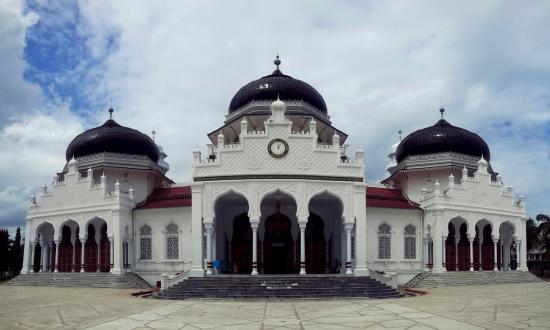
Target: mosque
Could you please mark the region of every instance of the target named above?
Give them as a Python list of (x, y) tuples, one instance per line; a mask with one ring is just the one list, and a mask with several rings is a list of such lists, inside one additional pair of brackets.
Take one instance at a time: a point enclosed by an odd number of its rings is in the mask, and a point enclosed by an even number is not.
[(55, 175), (51, 186), (43, 185), (40, 196), (31, 196), (26, 219), (23, 274), (35, 272), (109, 272), (115, 274), (135, 273), (152, 284), (161, 281), (165, 287), (188, 277), (218, 276), (222, 274), (247, 274), (251, 276), (266, 274), (338, 274), (352, 276), (386, 274), (402, 284), (420, 272), (527, 271), (524, 196), (515, 197), (512, 186), (503, 186), (502, 176), (492, 167), (489, 147), (478, 134), (453, 125), (442, 117), (433, 125), (414, 131), (390, 148), (387, 179), (379, 183), (368, 182), (365, 177), (365, 156), (363, 150), (349, 151), (346, 144), (349, 135), (332, 125), (326, 104), (321, 94), (309, 84), (282, 73), (278, 55), (273, 73), (246, 84), (232, 97), (224, 122), (208, 134), (207, 154), (192, 149), (192, 181), (186, 184), (176, 184), (168, 175), (167, 153), (147, 135), (118, 123), (111, 117), (103, 125), (88, 130), (75, 137), (65, 152), (66, 165)]

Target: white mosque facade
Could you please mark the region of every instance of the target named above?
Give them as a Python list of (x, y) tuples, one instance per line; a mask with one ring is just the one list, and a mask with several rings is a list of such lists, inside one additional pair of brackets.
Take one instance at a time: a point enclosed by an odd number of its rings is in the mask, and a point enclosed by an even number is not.
[(189, 276), (212, 276), (220, 274), (314, 274), (371, 275), (403, 283), (419, 272), (526, 271), (525, 209), (523, 196), (515, 197), (512, 187), (503, 185), (501, 176), (491, 168), (489, 147), (479, 135), (449, 124), (443, 117), (435, 125), (413, 132), (391, 148), (387, 180), (372, 184), (365, 179), (365, 155), (361, 149), (351, 153), (345, 143), (348, 135), (332, 126), (323, 98), (313, 87), (280, 71), (278, 57), (275, 72), (243, 86), (233, 98), (223, 125), (209, 134), (208, 154), (193, 149), (192, 181), (188, 184), (175, 184), (167, 175), (166, 153), (145, 134), (118, 124), (112, 119), (77, 136), (67, 148), (65, 167), (53, 177), (53, 186), (43, 186), (40, 196), (31, 196), (26, 223), (23, 273), (40, 272), (87, 272), (136, 273), (151, 283), (167, 286)]

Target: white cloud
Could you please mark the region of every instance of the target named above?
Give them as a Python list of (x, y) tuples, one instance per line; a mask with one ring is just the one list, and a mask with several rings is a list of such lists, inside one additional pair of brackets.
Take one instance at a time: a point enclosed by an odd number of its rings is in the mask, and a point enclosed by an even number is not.
[[(520, 4), (487, 1), (473, 6), (459, 3), (365, 2), (259, 2), (237, 1), (216, 3), (169, 1), (160, 3), (128, 1), (113, 2), (81, 1), (77, 30), (96, 64), (71, 71), (71, 78), (85, 70), (88, 77), (77, 89), (97, 105), (84, 113), (95, 125), (104, 121), (108, 113), (97, 110), (112, 98), (117, 122), (147, 132), (156, 129), (157, 140), (168, 154), (172, 169), (169, 174), (176, 182), (189, 181), (191, 171), (191, 151), (194, 145), (205, 146), (207, 133), (221, 125), (231, 98), (242, 85), (272, 71), (275, 52), (282, 54), (282, 72), (311, 83), (325, 98), (334, 124), (349, 134), (352, 148), (365, 148), (369, 182), (383, 178), (388, 147), (395, 142), (400, 126), (405, 133), (433, 124), (438, 118), (439, 101), (442, 96), (450, 123), (478, 132), (489, 142), (492, 151), (494, 167), (504, 175), (504, 180), (526, 195), (531, 214), (550, 211), (544, 200), (547, 190), (540, 184), (539, 175), (549, 171), (548, 141), (550, 114), (549, 94), (550, 76), (550, 31), (546, 28), (550, 17), (550, 6), (545, 2), (532, 3), (527, 7)], [(80, 119), (69, 113), (63, 101), (55, 100), (61, 110), (42, 109), (43, 117), (20, 117), (17, 123), (3, 129), (2, 137), (10, 150), (21, 150), (13, 163), (30, 174), (25, 180), (0, 182), (5, 186), (35, 188), (63, 166), (66, 144), (82, 129)], [(17, 56), (20, 68), (12, 75), (23, 82), (24, 63), (20, 57), (27, 21), (20, 32), (6, 34), (18, 40), (9, 51)], [(16, 99), (36, 100), (36, 86), (18, 88), (21, 94)], [(16, 21), (23, 22), (24, 15), (18, 12)], [(0, 169), (3, 177), (10, 169), (5, 166)], [(36, 154), (38, 147), (45, 148), (43, 155)], [(45, 131), (37, 137), (35, 127)], [(0, 78), (0, 87), (7, 81)], [(1, 45), (0, 54), (7, 48)], [(48, 131), (49, 124), (56, 128)]]

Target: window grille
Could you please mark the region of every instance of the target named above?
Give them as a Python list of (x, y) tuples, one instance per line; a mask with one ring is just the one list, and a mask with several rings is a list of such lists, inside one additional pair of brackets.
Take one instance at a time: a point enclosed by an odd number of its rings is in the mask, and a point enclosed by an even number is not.
[(391, 259), (391, 227), (386, 224), (381, 224), (378, 229), (378, 259)]
[(178, 259), (179, 257), (179, 241), (178, 228), (175, 224), (171, 224), (167, 226), (166, 231), (166, 258), (171, 260)]
[(145, 225), (141, 227), (140, 232), (140, 259), (143, 260), (151, 260), (152, 256), (152, 232), (151, 228), (147, 225)]
[(410, 225), (409, 225), (405, 228), (404, 237), (404, 244), (405, 252), (404, 250), (405, 259), (416, 259), (416, 230), (414, 226)]

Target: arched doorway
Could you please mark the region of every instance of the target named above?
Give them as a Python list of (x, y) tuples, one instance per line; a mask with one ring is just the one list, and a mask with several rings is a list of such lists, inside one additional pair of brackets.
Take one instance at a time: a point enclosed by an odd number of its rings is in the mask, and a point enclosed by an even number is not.
[(73, 245), (71, 242), (71, 229), (68, 225), (64, 225), (61, 230), (62, 234), (61, 240), (59, 244), (58, 269), (59, 272), (71, 272), (72, 268), (73, 258)]
[(101, 225), (100, 238), (101, 249), (100, 254), (100, 271), (103, 272), (109, 272), (110, 270), (111, 265), (110, 260), (110, 242), (107, 233), (107, 224), (105, 223)]
[(96, 236), (96, 232), (95, 228), (92, 224), (88, 224), (87, 233), (87, 238), (85, 244), (85, 257), (84, 268), (85, 272), (97, 272), (97, 250), (98, 252), (97, 244), (95, 236)]
[(53, 241), (54, 235), (54, 229), (53, 225), (47, 222), (43, 222), (45, 223), (40, 224), (36, 230), (35, 246), (33, 255), (31, 269), (35, 272), (46, 272), (50, 270), (52, 271), (54, 270), (55, 254), (55, 245)]
[(501, 224), (499, 228), (500, 237), (499, 242), (500, 243), (499, 250), (500, 257), (499, 260), (499, 265), (501, 270), (513, 270), (517, 269), (517, 250), (515, 241), (514, 237), (515, 233), (515, 228), (510, 222), (506, 221)]
[(481, 244), (481, 270), (494, 270), (494, 245), (492, 235), (492, 228), (490, 224), (481, 224), (482, 243)]
[[(233, 274), (250, 274), (252, 269), (252, 232), (248, 215), (248, 201), (244, 196), (233, 191), (230, 191), (217, 198), (214, 204), (214, 229), (213, 238), (211, 242), (212, 259), (219, 268), (212, 271), (214, 272)], [(204, 241), (203, 254), (206, 261), (207, 256), (207, 238), (203, 236)]]
[(252, 231), (249, 219), (247, 213), (242, 213), (234, 218), (233, 223), (232, 246), (231, 244), (232, 251), (231, 253), (233, 257), (233, 268), (232, 272), (238, 274), (250, 274), (252, 271)]
[(448, 224), (448, 234), (447, 238), (445, 242), (445, 249), (446, 271), (456, 271), (456, 246), (455, 242), (456, 236), (456, 232), (454, 224), (450, 221)]
[(305, 232), (305, 244), (306, 252), (305, 250), (306, 273), (311, 274), (326, 273), (326, 266), (327, 252), (324, 229), (324, 223), (322, 218), (318, 215), (314, 213), (310, 213)]
[(459, 271), (469, 271), (470, 267), (470, 245), (467, 234), (467, 225), (464, 223), (462, 223), (459, 228), (460, 228), (459, 232), (460, 236), (459, 236), (457, 256), (458, 258), (458, 264), (457, 266)]
[[(342, 228), (342, 224), (343, 205), (339, 197), (330, 193), (325, 191), (312, 197), (308, 205), (309, 216), (305, 234), (306, 260), (306, 273), (338, 273), (345, 270), (345, 261), (347, 260), (345, 244), (345, 234)], [(354, 233), (352, 233), (352, 249), (351, 258), (353, 263), (355, 245), (353, 242)]]
[(294, 246), (291, 231), (291, 222), (289, 217), (281, 213), (280, 209), (280, 205), (277, 204), (275, 213), (269, 216), (265, 221), (265, 230), (263, 247), (264, 263), (263, 261), (264, 273), (269, 274), (286, 274), (295, 272), (293, 261)]

